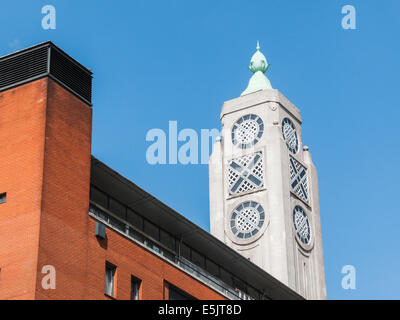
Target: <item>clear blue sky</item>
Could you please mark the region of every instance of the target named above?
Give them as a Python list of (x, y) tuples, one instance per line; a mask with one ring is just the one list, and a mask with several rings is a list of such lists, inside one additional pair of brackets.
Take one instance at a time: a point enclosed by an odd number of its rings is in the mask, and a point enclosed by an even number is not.
[[(0, 17), (0, 55), (50, 39), (94, 72), (94, 99), (93, 154), (119, 172), (205, 229), (209, 229), (208, 167), (204, 165), (180, 165), (152, 166), (146, 163), (145, 153), (149, 144), (145, 140), (147, 130), (154, 128), (168, 129), (168, 120), (178, 120), (178, 129), (220, 128), (219, 114), (224, 101), (237, 97), (246, 88), (250, 75), (247, 67), (257, 41), (261, 42), (262, 50), (271, 64), (268, 74), (274, 88), (278, 89), (301, 110), (303, 118), (303, 142), (309, 146), (319, 173), (321, 209), (328, 299), (400, 298), (400, 276), (399, 233), (400, 217), (398, 195), (400, 176), (399, 120), (400, 112), (398, 95), (400, 67), (399, 58), (400, 4), (398, 0), (375, 0), (323, 1), (319, 0), (221, 1), (88, 1), (2, 1)], [(341, 288), (341, 268), (349, 263), (357, 269), (357, 290), (347, 292)], [(41, 27), (41, 7), (47, 4), (55, 5), (57, 12), (57, 30), (44, 31)], [(354, 5), (357, 11), (357, 30), (342, 30), (341, 25), (341, 7), (346, 4)]]

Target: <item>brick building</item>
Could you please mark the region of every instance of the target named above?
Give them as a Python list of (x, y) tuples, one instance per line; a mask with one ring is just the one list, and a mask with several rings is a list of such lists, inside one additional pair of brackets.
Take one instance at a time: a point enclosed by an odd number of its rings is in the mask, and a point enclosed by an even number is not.
[[(301, 296), (213, 236), (191, 222), (91, 155), (92, 110), (91, 99), (92, 73), (50, 42), (41, 44), (0, 58), (0, 139), (4, 142), (1, 153), (0, 164), (0, 299), (301, 299)], [(54, 267), (56, 289), (43, 286), (43, 280), (47, 275), (48, 266)]]

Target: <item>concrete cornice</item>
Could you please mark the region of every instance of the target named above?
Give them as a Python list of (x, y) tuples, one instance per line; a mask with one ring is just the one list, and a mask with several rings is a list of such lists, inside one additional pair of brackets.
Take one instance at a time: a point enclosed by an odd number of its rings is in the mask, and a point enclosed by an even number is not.
[(254, 93), (226, 101), (223, 105), (220, 117), (221, 121), (225, 115), (244, 109), (265, 103), (269, 102), (273, 102), (278, 103), (289, 113), (290, 113), (301, 125), (302, 121), (299, 109), (295, 106), (282, 94), (278, 90), (274, 89), (268, 89), (260, 91)]

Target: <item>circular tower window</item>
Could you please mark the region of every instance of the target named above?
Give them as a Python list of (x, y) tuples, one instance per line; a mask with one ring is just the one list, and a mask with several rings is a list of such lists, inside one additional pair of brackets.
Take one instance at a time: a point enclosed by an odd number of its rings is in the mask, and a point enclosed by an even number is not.
[(249, 114), (244, 116), (237, 120), (232, 129), (232, 140), (233, 144), (243, 149), (248, 148), (254, 145), (259, 141), (263, 134), (264, 129), (264, 125), (262, 119), (258, 116), (253, 114)]
[(288, 118), (284, 118), (282, 124), (282, 131), (283, 137), (289, 150), (293, 153), (296, 154), (298, 151), (299, 146), (298, 145), (298, 139), (296, 130), (294, 125), (292, 121)]
[(293, 218), (294, 226), (296, 233), (296, 234), (299, 239), (303, 244), (307, 245), (310, 243), (311, 239), (311, 229), (309, 221), (307, 216), (305, 212), (300, 206), (296, 206), (294, 209), (293, 214)]
[(264, 210), (260, 204), (256, 202), (252, 201), (246, 201), (235, 208), (232, 213), (231, 218), (231, 228), (232, 232), (237, 238), (246, 239), (250, 238), (257, 234), (260, 230), (264, 224), (265, 216)]

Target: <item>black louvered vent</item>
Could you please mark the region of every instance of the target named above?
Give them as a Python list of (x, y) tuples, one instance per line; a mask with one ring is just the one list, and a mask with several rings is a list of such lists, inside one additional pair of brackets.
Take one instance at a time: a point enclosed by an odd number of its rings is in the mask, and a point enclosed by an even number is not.
[(50, 42), (48, 42), (8, 55), (0, 58), (0, 92), (44, 77), (48, 76), (55, 80), (88, 104), (91, 104), (92, 90), (92, 79), (91, 72)]
[(7, 56), (0, 59), (0, 89), (6, 89), (12, 86), (17, 85), (21, 82), (43, 75), (47, 74), (48, 48), (46, 47), (41, 47), (36, 50), (32, 51), (24, 52), (19, 54)]
[(92, 78), (90, 74), (81, 67), (69, 59), (66, 55), (62, 53), (58, 50), (52, 47), (50, 57), (51, 57), (50, 70), (50, 74), (69, 88), (73, 90), (77, 94), (82, 97), (86, 100), (90, 102), (92, 94), (92, 87), (91, 89)]

